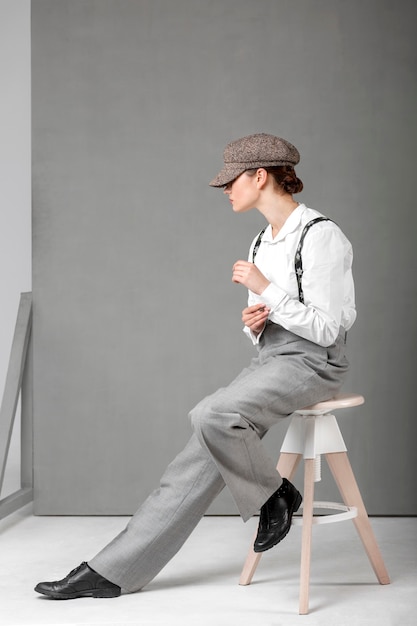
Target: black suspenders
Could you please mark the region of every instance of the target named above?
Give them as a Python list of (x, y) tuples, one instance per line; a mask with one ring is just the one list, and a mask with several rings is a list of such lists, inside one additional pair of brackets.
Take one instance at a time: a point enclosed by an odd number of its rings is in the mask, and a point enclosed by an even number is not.
[[(297, 248), (294, 261), (295, 273), (298, 285), (299, 301), (304, 304), (304, 296), (302, 288), (302, 274), (303, 276), (302, 257), (301, 252), (305, 237), (307, 233), (314, 224), (323, 221), (332, 221), (326, 217), (317, 217), (306, 224), (303, 229)], [(266, 226), (259, 234), (254, 246), (252, 254), (252, 262), (254, 263), (256, 255), (260, 246), (263, 235), (266, 229)]]

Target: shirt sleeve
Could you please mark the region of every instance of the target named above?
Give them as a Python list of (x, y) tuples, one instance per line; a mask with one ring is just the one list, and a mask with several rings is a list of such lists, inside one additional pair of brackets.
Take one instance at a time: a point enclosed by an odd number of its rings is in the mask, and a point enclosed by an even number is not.
[[(329, 346), (336, 340), (342, 321), (345, 293), (351, 281), (353, 291), (353, 283), (351, 275), (351, 264), (352, 254), (350, 244), (338, 227), (332, 224), (310, 230), (304, 242), (302, 253), (303, 265), (302, 285), (304, 296), (304, 303), (287, 292), (277, 283), (270, 283), (263, 293), (257, 296), (257, 300), (268, 306), (271, 310), (269, 317), (271, 321), (304, 338), (325, 347)], [(247, 329), (253, 342), (258, 344), (261, 334), (256, 337)], [(356, 314), (352, 308), (352, 324)]]

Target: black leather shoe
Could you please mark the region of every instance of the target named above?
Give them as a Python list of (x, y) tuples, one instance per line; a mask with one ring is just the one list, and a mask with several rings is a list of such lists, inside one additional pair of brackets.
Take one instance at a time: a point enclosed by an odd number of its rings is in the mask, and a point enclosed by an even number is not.
[(121, 588), (106, 579), (90, 568), (86, 562), (84, 562), (73, 570), (62, 580), (53, 582), (41, 582), (35, 587), (35, 591), (39, 593), (55, 599), (73, 599), (86, 596), (91, 596), (97, 598), (108, 598), (120, 596)]
[(288, 533), (290, 529), (293, 513), (297, 511), (301, 505), (302, 499), (301, 495), (294, 486), (285, 478), (283, 478), (283, 483), (261, 508), (260, 517), (257, 536), (254, 543), (254, 552), (262, 552), (271, 548), (280, 542)]

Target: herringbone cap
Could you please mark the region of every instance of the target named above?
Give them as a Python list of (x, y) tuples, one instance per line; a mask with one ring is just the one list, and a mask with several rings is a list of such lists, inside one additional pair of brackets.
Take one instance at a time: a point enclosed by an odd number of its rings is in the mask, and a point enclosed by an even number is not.
[(264, 133), (259, 133), (247, 136), (229, 143), (224, 150), (224, 166), (219, 173), (209, 184), (214, 187), (222, 187), (235, 179), (246, 170), (260, 167), (283, 166), (294, 166), (300, 161), (300, 155), (297, 149), (289, 142), (279, 137)]

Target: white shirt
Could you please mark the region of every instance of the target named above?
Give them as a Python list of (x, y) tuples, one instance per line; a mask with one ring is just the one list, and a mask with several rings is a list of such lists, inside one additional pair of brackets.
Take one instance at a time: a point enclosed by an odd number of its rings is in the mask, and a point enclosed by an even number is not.
[[(333, 221), (324, 221), (313, 225), (305, 237), (301, 254), (303, 266), (302, 287), (304, 295), (304, 304), (299, 301), (298, 288), (294, 265), (294, 258), (303, 228), (310, 220), (323, 215), (301, 203), (290, 215), (276, 237), (272, 238), (272, 228), (269, 224), (264, 233), (254, 263), (271, 283), (259, 296), (249, 290), (248, 306), (258, 303), (266, 304), (270, 309), (269, 320), (302, 337), (320, 345), (326, 347), (334, 343), (342, 326), (346, 330), (350, 329), (356, 318), (352, 269), (352, 246), (338, 226)], [(243, 331), (252, 339), (254, 345), (258, 343), (262, 333), (256, 337), (246, 326)], [(254, 238), (249, 251), (249, 261), (252, 262), (252, 253), (257, 237)]]

